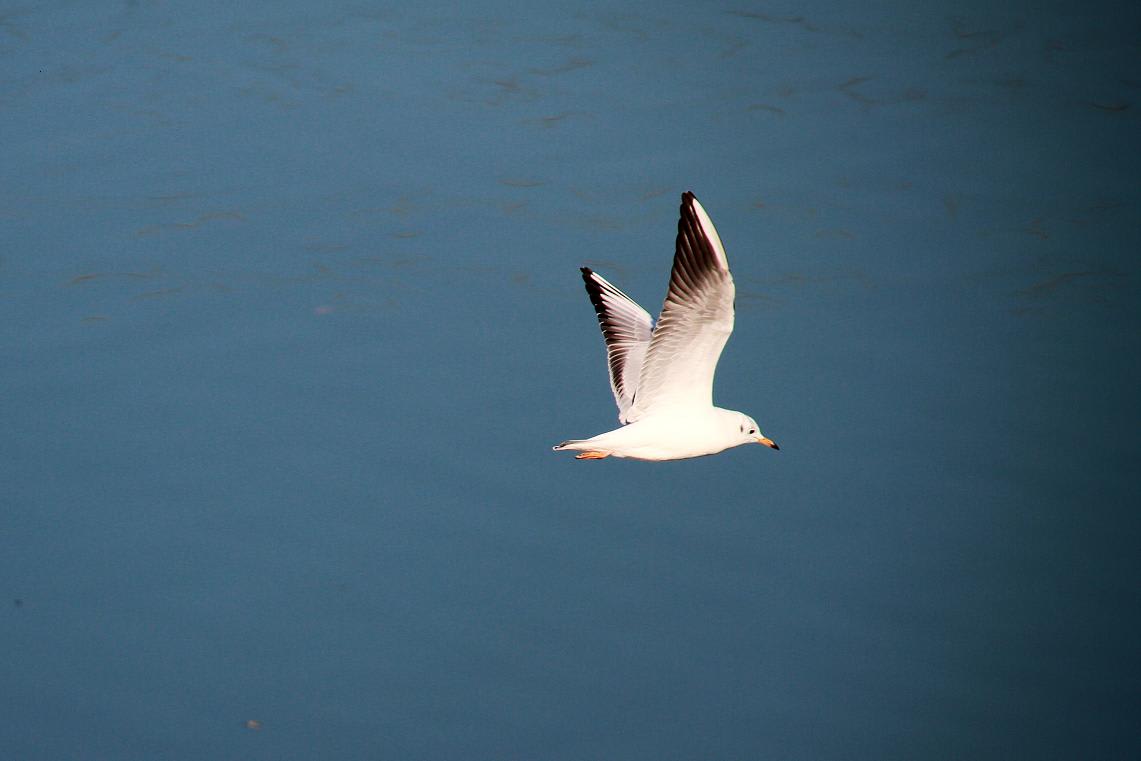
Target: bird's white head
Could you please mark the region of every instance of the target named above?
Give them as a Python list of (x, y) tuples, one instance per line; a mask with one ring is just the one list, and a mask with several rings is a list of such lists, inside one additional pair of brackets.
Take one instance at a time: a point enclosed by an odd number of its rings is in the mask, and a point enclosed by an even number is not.
[(741, 439), (741, 443), (757, 443), (762, 444), (774, 450), (779, 450), (779, 446), (772, 440), (764, 436), (756, 422), (749, 416), (742, 413), (738, 413), (738, 418), (736, 422), (737, 428)]

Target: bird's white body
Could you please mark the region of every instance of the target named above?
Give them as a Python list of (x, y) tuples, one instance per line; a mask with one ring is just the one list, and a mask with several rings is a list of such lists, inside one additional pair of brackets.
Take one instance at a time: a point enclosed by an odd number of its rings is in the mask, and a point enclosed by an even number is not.
[(586, 439), (564, 441), (553, 449), (578, 451), (577, 459), (599, 459), (611, 456), (656, 461), (690, 458), (713, 454), (745, 443), (760, 443), (777, 450), (778, 446), (763, 436), (754, 420), (745, 414), (712, 405), (713, 378), (720, 354), (733, 329), (735, 290), (724, 248), (710, 218), (692, 193), (682, 195), (675, 255), (667, 296), (656, 327), (648, 313), (628, 296), (588, 268), (582, 268), (583, 278), (606, 342), (611, 386), (623, 427)]
[(756, 436), (742, 435), (737, 422), (743, 417), (742, 413), (711, 406), (704, 408), (671, 411), (667, 414), (647, 416), (629, 424), (587, 439), (564, 442), (557, 449), (605, 453), (611, 456), (652, 461), (661, 461), (697, 457), (714, 454), (745, 443), (755, 443)]

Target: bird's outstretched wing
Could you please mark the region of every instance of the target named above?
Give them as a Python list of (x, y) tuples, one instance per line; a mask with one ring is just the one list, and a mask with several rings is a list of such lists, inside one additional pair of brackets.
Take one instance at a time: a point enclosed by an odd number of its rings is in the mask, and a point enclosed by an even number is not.
[(584, 266), (581, 270), (588, 294), (595, 309), (607, 348), (609, 374), (612, 391), (619, 410), (619, 421), (624, 424), (628, 422), (627, 414), (636, 393), (644, 359), (652, 337), (652, 318), (643, 308), (601, 276)]
[(682, 195), (675, 254), (667, 297), (643, 361), (634, 399), (625, 416), (631, 422), (663, 408), (703, 407), (712, 405), (712, 386), (717, 363), (734, 325), (734, 285), (723, 246), (710, 218), (692, 192)]

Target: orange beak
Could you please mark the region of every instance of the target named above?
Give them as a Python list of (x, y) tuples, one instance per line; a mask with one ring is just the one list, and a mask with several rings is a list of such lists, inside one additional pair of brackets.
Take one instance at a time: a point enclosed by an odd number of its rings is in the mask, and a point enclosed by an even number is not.
[(757, 437), (756, 439), (757, 443), (764, 445), (774, 450), (779, 450), (779, 446), (775, 442), (768, 438), (764, 437)]

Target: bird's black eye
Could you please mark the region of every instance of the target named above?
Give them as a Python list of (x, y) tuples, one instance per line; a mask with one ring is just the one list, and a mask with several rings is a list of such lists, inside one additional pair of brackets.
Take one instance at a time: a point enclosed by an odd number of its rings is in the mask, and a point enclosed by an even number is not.
[(755, 429), (750, 429), (749, 432), (750, 436), (751, 435), (755, 434)]

